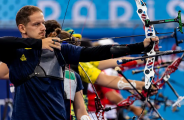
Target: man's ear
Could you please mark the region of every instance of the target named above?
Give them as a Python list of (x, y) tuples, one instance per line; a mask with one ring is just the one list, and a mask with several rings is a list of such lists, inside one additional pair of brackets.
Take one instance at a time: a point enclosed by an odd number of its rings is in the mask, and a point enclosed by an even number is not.
[(23, 24), (19, 24), (18, 27), (19, 31), (23, 34), (26, 34), (26, 29), (24, 25)]

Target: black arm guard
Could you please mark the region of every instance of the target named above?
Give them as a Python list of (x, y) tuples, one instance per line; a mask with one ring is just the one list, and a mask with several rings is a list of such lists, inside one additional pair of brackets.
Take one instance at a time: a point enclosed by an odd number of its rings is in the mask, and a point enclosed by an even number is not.
[(118, 57), (127, 55), (130, 51), (130, 48), (127, 46), (112, 46), (110, 49), (111, 54), (113, 54), (113, 57), (119, 56)]
[(120, 45), (112, 46), (110, 50), (111, 52), (112, 55), (113, 53), (113, 57), (118, 57), (127, 55), (132, 54), (139, 54), (144, 51), (145, 48), (144, 47), (143, 42), (139, 42), (141, 43), (132, 44), (124, 45)]

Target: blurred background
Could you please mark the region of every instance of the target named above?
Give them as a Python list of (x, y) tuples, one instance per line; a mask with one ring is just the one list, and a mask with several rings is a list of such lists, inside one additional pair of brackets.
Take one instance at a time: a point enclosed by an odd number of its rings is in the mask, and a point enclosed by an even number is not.
[[(14, 36), (21, 37), (21, 36), (16, 26), (15, 20), (16, 14), (20, 8), (26, 5), (32, 5), (37, 6), (42, 9), (46, 20), (54, 19), (60, 22), (60, 24), (63, 24), (63, 28), (70, 27), (74, 29), (76, 33), (82, 34), (83, 38), (96, 39), (98, 38), (111, 37), (127, 36), (144, 34), (143, 24), (138, 16), (136, 11), (137, 9), (136, 4), (134, 0), (71, 0), (67, 9), (68, 0), (0, 0), (0, 37), (7, 36)], [(143, 0), (147, 3), (148, 13), (150, 20), (156, 20), (165, 19), (176, 18), (178, 13), (178, 9), (182, 11), (182, 20), (184, 23), (184, 0)], [(177, 111), (173, 112), (171, 106), (167, 107), (164, 111), (164, 104), (160, 104), (160, 108), (159, 111), (163, 117), (167, 120), (184, 120), (184, 102), (182, 102), (182, 106)], [(181, 86), (184, 85), (184, 63), (182, 63), (177, 71), (171, 75), (172, 83), (174, 87), (181, 96), (184, 96), (184, 87)], [(5, 80), (0, 80), (0, 118), (2, 118), (4, 111), (5, 99), (10, 97), (12, 99), (12, 95), (9, 91), (9, 83)], [(175, 38), (169, 38), (167, 39), (161, 40), (159, 45), (161, 51), (169, 50), (174, 49), (184, 49), (184, 43), (178, 45), (181, 47), (174, 47), (175, 42)], [(178, 23), (168, 23), (166, 24), (161, 24), (155, 25), (155, 28), (158, 33), (173, 32), (174, 28), (178, 27)], [(128, 44), (143, 41), (144, 37), (132, 37), (120, 39), (112, 39), (116, 42), (123, 44)], [(173, 93), (166, 85), (162, 90), (163, 95), (173, 101), (177, 100), (176, 96)], [(142, 79), (144, 73), (133, 75), (131, 70), (127, 70), (124, 75), (131, 79)], [(163, 60), (170, 60), (176, 58), (182, 54), (177, 54), (174, 58), (171, 56), (163, 57)], [(179, 40), (183, 39), (184, 35), (178, 32), (177, 36)], [(130, 94), (122, 90), (122, 94), (125, 99)], [(9, 105), (7, 115), (7, 119), (9, 119), (11, 108)], [(166, 69), (160, 69), (160, 74)], [(64, 25), (63, 23), (64, 15), (65, 17)], [(66, 17), (65, 14), (66, 8), (67, 10)], [(163, 36), (171, 35), (172, 34), (162, 35)]]

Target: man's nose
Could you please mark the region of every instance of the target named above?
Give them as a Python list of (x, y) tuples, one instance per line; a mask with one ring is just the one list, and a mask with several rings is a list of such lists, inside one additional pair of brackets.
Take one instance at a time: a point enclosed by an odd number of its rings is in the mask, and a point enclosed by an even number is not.
[(41, 30), (46, 30), (45, 24), (42, 24), (41, 26)]

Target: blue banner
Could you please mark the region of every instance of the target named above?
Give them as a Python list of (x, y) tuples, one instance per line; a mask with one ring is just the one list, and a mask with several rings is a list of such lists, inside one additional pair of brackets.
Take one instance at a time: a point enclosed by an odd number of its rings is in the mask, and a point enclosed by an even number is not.
[[(66, 15), (66, 24), (71, 24), (75, 27), (82, 27), (78, 24), (82, 23), (81, 24), (87, 21), (88, 28), (89, 27), (98, 27), (99, 23), (101, 25), (111, 24), (111, 26), (118, 27), (116, 23), (122, 23), (127, 24), (124, 22), (130, 22), (134, 23), (135, 20), (139, 20), (138, 16), (136, 12), (137, 9), (136, 4), (134, 0), (70, 0)], [(16, 14), (20, 8), (26, 5), (31, 5), (38, 6), (43, 12), (46, 20), (50, 19), (54, 19), (60, 21), (61, 23), (63, 19), (66, 11), (67, 5), (69, 0), (1, 0), (0, 3), (0, 24), (13, 25), (14, 25), (15, 28), (15, 20)], [(184, 18), (184, 1), (182, 0), (143, 0), (147, 3), (148, 13), (148, 14), (151, 20), (153, 20), (175, 18), (177, 15), (178, 10), (183, 10), (182, 15)]]

